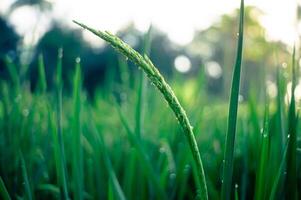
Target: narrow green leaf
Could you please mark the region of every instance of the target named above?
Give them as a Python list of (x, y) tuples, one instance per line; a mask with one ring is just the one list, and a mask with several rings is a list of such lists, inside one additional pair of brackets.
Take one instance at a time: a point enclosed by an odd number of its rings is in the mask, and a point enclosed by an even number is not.
[(74, 192), (75, 196), (73, 197), (77, 200), (82, 200), (83, 198), (83, 166), (82, 157), (81, 136), (81, 122), (80, 118), (81, 108), (81, 102), (80, 98), (81, 92), (81, 77), (80, 60), (78, 57), (76, 60), (76, 66), (75, 73), (73, 81), (73, 120), (72, 124), (73, 136), (73, 161), (72, 166), (73, 164), (73, 180), (75, 181)]
[(297, 156), (297, 124), (296, 107), (295, 96), (296, 80), (295, 51), (295, 47), (294, 47), (292, 59), (292, 81), (291, 94), (289, 110), (288, 119), (288, 137), (290, 138), (288, 146), (287, 165), (287, 169), (286, 190), (286, 198), (289, 199), (294, 200), (298, 199), (297, 180), (297, 164), (296, 160)]
[(230, 102), (228, 118), (228, 125), (225, 144), (224, 159), (223, 166), (222, 189), (222, 200), (229, 200), (231, 197), (232, 182), (233, 166), (233, 161), (235, 141), (236, 128), (237, 114), (238, 106), (238, 102), (240, 83), (241, 66), (242, 62), (243, 43), (244, 15), (244, 0), (241, 0), (240, 13), (238, 42), (236, 58), (234, 69), (230, 98)]
[(4, 200), (11, 200), (11, 199), (6, 187), (5, 186), (5, 185), (0, 175), (0, 195), (3, 199)]
[(269, 130), (269, 105), (267, 102), (266, 109), (263, 132), (261, 134), (261, 142), (259, 162), (258, 168), (256, 176), (255, 193), (255, 200), (258, 200), (265, 199), (266, 189), (267, 191), (266, 184), (266, 174), (268, 173), (267, 168), (268, 170), (269, 152), (269, 145), (270, 141)]
[[(62, 93), (63, 89), (62, 74), (62, 64), (63, 50), (59, 48), (58, 52), (57, 65), (56, 72), (56, 76), (55, 80), (56, 84), (56, 97), (57, 95), (56, 102), (56, 122), (57, 128), (56, 135), (57, 133), (58, 146), (55, 146), (55, 151), (57, 151), (59, 156), (57, 164), (57, 169), (59, 170), (57, 173), (58, 177), (59, 175), (60, 189), (64, 190), (60, 192), (63, 195), (64, 199), (69, 199), (67, 181), (67, 171), (65, 155), (65, 151), (63, 134), (62, 123), (63, 118), (62, 113)], [(56, 136), (53, 136), (55, 141), (56, 140)]]
[(38, 79), (38, 91), (42, 93), (45, 93), (47, 88), (47, 83), (45, 74), (45, 70), (44, 59), (42, 54), (40, 54), (38, 60), (38, 70), (39, 74)]
[(275, 200), (276, 198), (275, 199), (278, 190), (281, 178), (284, 177), (285, 167), (287, 157), (287, 153), (288, 145), (290, 138), (287, 138), (287, 142), (284, 149), (282, 156), (280, 165), (275, 177), (273, 181), (270, 195), (269, 199), (271, 200)]
[(20, 152), (19, 154), (21, 162), (21, 167), (22, 173), (24, 184), (26, 197), (28, 200), (32, 200), (34, 199), (33, 197), (31, 188), (29, 180), (26, 166), (22, 153)]

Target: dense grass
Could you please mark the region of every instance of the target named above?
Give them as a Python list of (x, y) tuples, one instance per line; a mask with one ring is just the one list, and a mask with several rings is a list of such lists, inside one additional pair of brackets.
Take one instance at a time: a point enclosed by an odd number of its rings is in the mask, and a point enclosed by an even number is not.
[[(300, 166), (300, 146), (300, 127), (297, 108), (301, 104), (295, 100), (294, 91), (299, 76), (296, 65), (296, 56), (293, 52), (290, 69), (276, 68), (278, 95), (274, 98), (268, 96), (265, 87), (257, 88), (255, 94), (251, 92), (248, 99), (239, 104), (238, 98), (239, 92), (240, 70), (242, 60), (243, 20), (243, 4), (242, 2), (236, 63), (234, 72), (230, 102), (215, 100), (208, 96), (205, 88), (206, 80), (202, 69), (199, 76), (186, 80), (179, 75), (169, 81), (170, 87), (146, 56), (142, 56), (125, 44), (115, 36), (90, 29), (111, 43), (145, 71), (152, 84), (147, 83), (146, 78), (140, 71), (130, 70), (126, 60), (121, 58), (118, 66), (111, 66), (121, 73), (110, 73), (103, 88), (98, 90), (94, 99), (88, 99), (82, 87), (82, 79), (80, 59), (75, 57), (72, 91), (67, 90), (62, 80), (62, 68), (63, 52), (59, 49), (55, 77), (55, 86), (51, 89), (47, 86), (43, 56), (40, 56), (37, 68), (39, 73), (38, 81), (35, 91), (29, 88), (28, 80), (21, 78), (19, 69), (10, 59), (6, 58), (7, 70), (10, 76), (10, 81), (1, 81), (0, 116), (0, 199), (192, 199), (222, 199), (297, 199), (301, 181)], [(151, 29), (145, 36), (144, 54), (149, 54)], [(292, 80), (291, 96), (289, 102), (285, 87)], [(166, 102), (158, 93), (163, 93)], [(223, 163), (229, 163), (228, 167), (224, 167)], [(284, 76), (289, 72), (291, 77)], [(175, 112), (175, 118), (170, 109)], [(261, 98), (260, 93), (266, 94)]]

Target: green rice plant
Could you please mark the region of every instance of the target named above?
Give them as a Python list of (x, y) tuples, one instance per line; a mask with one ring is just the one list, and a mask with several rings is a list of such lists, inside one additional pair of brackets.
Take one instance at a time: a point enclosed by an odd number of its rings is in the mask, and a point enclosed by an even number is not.
[(244, 0), (241, 0), (240, 13), (239, 27), (238, 36), (238, 42), (236, 58), (234, 69), (231, 89), (230, 98), (230, 102), (228, 118), (228, 125), (225, 143), (224, 157), (223, 164), (222, 187), (222, 194), (221, 198), (224, 199), (229, 200), (231, 197), (232, 184), (233, 166), (234, 149), (235, 143), (236, 126), (238, 106), (238, 102), (240, 83), (241, 66), (242, 62), (243, 41), (244, 19)]
[(4, 200), (11, 200), (11, 199), (6, 187), (5, 186), (5, 185), (0, 175), (0, 194), (3, 199)]
[(194, 135), (192, 126), (191, 126), (184, 109), (183, 109), (174, 93), (170, 87), (157, 69), (146, 55), (142, 56), (128, 45), (121, 40), (117, 37), (108, 32), (104, 32), (93, 30), (95, 29), (90, 28), (85, 25), (78, 22), (74, 21), (78, 25), (88, 30), (109, 43), (117, 50), (132, 61), (145, 72), (152, 84), (156, 86), (163, 95), (170, 107), (173, 111), (181, 126), (188, 140), (193, 156), (194, 160), (196, 163), (198, 171), (198, 177), (201, 183), (201, 188), (200, 195), (201, 199), (208, 199), (207, 189), (204, 170), (197, 144)]

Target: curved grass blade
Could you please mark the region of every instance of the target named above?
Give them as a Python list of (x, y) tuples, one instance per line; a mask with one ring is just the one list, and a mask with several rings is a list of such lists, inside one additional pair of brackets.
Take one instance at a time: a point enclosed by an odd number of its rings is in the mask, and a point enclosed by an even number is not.
[(0, 195), (3, 199), (4, 200), (11, 200), (10, 196), (1, 177), (0, 175)]
[(236, 126), (237, 116), (238, 104), (238, 100), (240, 84), (240, 79), (242, 59), (243, 43), (243, 37), (244, 15), (244, 0), (241, 0), (240, 11), (239, 29), (239, 33), (237, 51), (236, 59), (234, 69), (230, 98), (230, 102), (228, 120), (228, 125), (226, 138), (225, 145), (223, 168), (222, 187), (222, 199), (229, 200), (231, 196), (232, 182), (233, 166), (234, 146), (235, 142)]
[(122, 54), (127, 57), (145, 72), (152, 84), (154, 84), (162, 94), (167, 102), (174, 113), (182, 128), (188, 141), (193, 157), (198, 169), (198, 174), (201, 184), (201, 199), (208, 199), (207, 189), (204, 170), (196, 140), (191, 126), (185, 111), (179, 102), (177, 98), (172, 90), (158, 70), (146, 55), (143, 56), (133, 49), (127, 44), (117, 37), (108, 32), (104, 32), (98, 31), (78, 22), (74, 21), (75, 23), (83, 28), (88, 30), (97, 36), (108, 42), (110, 45)]

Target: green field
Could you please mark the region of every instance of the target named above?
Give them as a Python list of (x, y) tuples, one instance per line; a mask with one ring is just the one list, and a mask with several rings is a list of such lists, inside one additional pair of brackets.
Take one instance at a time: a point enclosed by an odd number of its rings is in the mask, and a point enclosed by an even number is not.
[[(73, 73), (69, 75), (72, 82), (71, 91), (62, 78), (64, 54), (69, 54), (59, 49), (55, 67), (54, 86), (47, 85), (43, 55), (39, 56), (37, 85), (35, 89), (30, 88), (29, 78), (21, 76), (20, 68), (7, 56), (6, 63), (9, 79), (0, 81), (0, 199), (76, 199), (123, 199), (232, 199), (300, 199), (301, 176), (300, 169), (300, 101), (296, 101), (294, 91), (299, 79), (299, 72), (295, 50), (292, 54), (287, 68), (275, 68), (277, 92), (276, 97), (270, 97), (264, 86), (252, 89), (247, 99), (240, 101), (239, 94), (244, 47), (244, 6), (241, 2), (236, 55), (232, 73), (229, 101), (214, 99), (206, 91), (207, 80), (202, 70), (194, 77), (185, 79), (179, 75), (166, 81), (147, 56), (149, 52), (151, 29), (145, 35), (143, 52), (138, 53), (115, 36), (107, 32), (96, 31), (79, 23), (75, 23), (94, 33), (114, 47), (122, 57), (117, 66), (111, 66), (103, 86), (97, 90), (94, 98), (90, 98), (83, 86), (82, 66), (79, 58), (75, 58)], [(140, 70), (131, 70), (128, 62), (133, 62)], [(291, 82), (291, 88), (287, 91), (287, 85)]]

